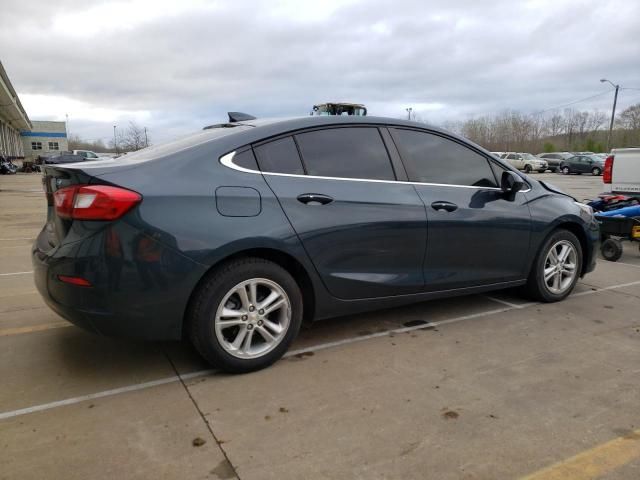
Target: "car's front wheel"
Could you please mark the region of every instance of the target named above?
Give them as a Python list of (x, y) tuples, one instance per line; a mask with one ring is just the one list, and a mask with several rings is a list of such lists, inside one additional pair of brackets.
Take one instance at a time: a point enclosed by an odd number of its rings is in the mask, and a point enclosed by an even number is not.
[(530, 296), (539, 301), (546, 302), (554, 302), (562, 300), (568, 296), (576, 285), (582, 266), (583, 257), (580, 242), (574, 234), (566, 230), (557, 230), (551, 234), (544, 244), (537, 257), (529, 276), (526, 289)]
[(211, 364), (225, 371), (233, 373), (244, 373), (267, 367), (283, 356), (300, 329), (303, 310), (302, 294), (293, 277), (284, 269), (275, 263), (259, 258), (247, 258), (230, 262), (210, 274), (195, 294), (187, 319), (189, 336), (196, 350)]
[(570, 171), (569, 167), (565, 166), (561, 168), (562, 174), (567, 175), (571, 174), (570, 173)]
[(528, 174), (530, 174), (532, 172), (532, 168), (531, 165), (527, 165), (529, 164), (525, 165), (524, 172)]

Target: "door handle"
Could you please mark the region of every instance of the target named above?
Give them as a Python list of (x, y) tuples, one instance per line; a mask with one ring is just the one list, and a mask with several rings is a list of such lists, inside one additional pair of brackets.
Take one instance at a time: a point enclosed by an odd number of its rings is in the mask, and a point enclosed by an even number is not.
[(324, 205), (329, 203), (333, 201), (333, 198), (327, 195), (311, 193), (305, 193), (307, 194), (302, 194), (297, 197), (297, 200), (304, 204), (311, 205)]
[(431, 204), (431, 206), (434, 210), (438, 211), (440, 210), (444, 210), (448, 212), (452, 212), (456, 210), (458, 207), (457, 205), (450, 202), (442, 201), (436, 201)]

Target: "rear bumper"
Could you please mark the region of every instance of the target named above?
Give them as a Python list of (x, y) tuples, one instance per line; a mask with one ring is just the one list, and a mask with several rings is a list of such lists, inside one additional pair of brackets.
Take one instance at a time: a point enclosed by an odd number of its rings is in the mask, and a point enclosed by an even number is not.
[[(49, 307), (69, 322), (91, 332), (103, 335), (145, 340), (176, 340), (181, 338), (184, 313), (191, 293), (204, 271), (204, 267), (159, 244), (157, 249), (162, 250), (161, 259), (157, 262), (137, 260), (124, 250), (117, 258), (106, 256), (100, 233), (89, 238), (69, 245), (61, 246), (45, 252), (38, 246), (40, 238), (36, 242), (32, 250), (32, 257), (35, 285)], [(91, 288), (61, 282), (58, 275), (79, 276), (91, 282)], [(122, 246), (135, 243), (122, 241)]]

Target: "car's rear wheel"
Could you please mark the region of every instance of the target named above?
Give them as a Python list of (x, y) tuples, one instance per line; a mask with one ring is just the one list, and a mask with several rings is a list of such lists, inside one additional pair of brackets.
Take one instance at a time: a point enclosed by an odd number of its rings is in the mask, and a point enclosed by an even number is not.
[(566, 230), (557, 230), (551, 234), (545, 242), (536, 259), (526, 285), (526, 290), (532, 298), (544, 302), (554, 302), (562, 300), (568, 296), (574, 288), (582, 268), (582, 249), (579, 241), (574, 234)]
[(601, 173), (601, 169), (597, 167), (594, 167), (591, 172), (593, 176), (599, 176)]
[(561, 168), (562, 174), (567, 175), (571, 174), (570, 173), (570, 171), (569, 167), (566, 166)]
[(190, 339), (198, 352), (211, 364), (225, 371), (233, 373), (244, 373), (267, 367), (283, 356), (300, 329), (303, 310), (302, 295), (296, 282), (287, 271), (275, 263), (259, 258), (247, 258), (230, 262), (213, 272), (204, 282), (194, 296), (187, 320)]

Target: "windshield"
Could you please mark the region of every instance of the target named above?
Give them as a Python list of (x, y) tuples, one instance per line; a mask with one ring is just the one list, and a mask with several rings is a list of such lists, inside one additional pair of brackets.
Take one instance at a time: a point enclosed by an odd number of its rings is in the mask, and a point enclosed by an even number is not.
[(531, 154), (527, 153), (523, 153), (522, 156), (525, 160), (539, 160), (536, 157)]

